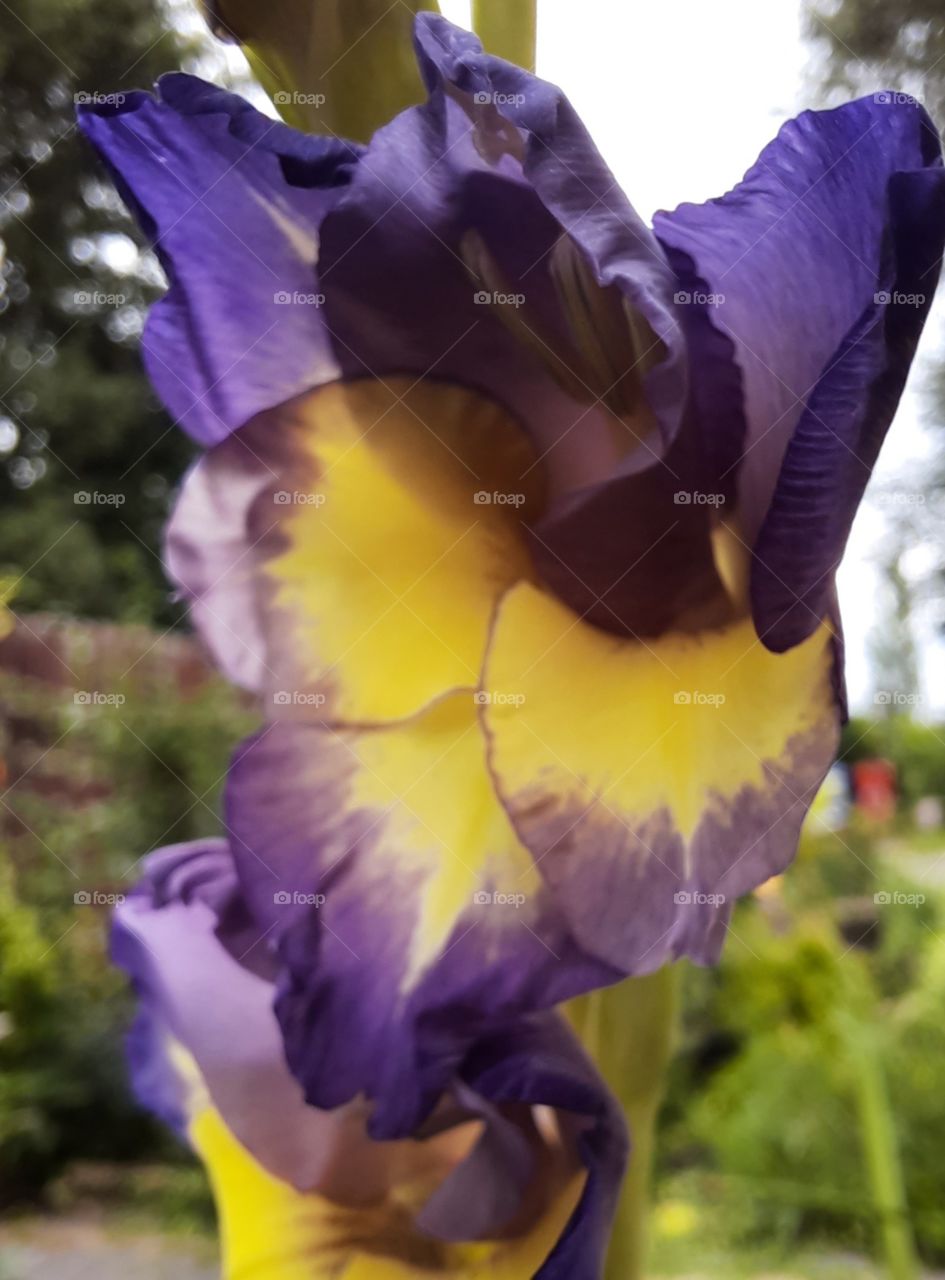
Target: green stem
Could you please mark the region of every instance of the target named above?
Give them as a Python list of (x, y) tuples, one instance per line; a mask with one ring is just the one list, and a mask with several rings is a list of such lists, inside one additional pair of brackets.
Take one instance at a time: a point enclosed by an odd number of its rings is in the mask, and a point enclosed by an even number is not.
[(871, 1026), (855, 1022), (848, 1043), (855, 1056), (853, 1067), (863, 1143), (874, 1206), (880, 1225), (887, 1272), (890, 1280), (915, 1280), (918, 1268), (895, 1129), (895, 1120), (879, 1044)]
[(472, 0), (473, 28), (482, 41), (487, 51), (527, 69), (534, 70), (535, 64), (537, 25), (537, 0)]
[(420, 10), (439, 11), (435, 0), (314, 0), (215, 0), (212, 7), (216, 33), (240, 40), (254, 73), (284, 118), (299, 129), (318, 134), (332, 134), (365, 142), (394, 115), (426, 97), (413, 48), (413, 20)]
[(628, 980), (576, 1001), (575, 1022), (587, 1048), (595, 1058), (602, 1075), (623, 1106), (631, 1134), (632, 1149), (629, 1168), (621, 1192), (607, 1260), (606, 1280), (642, 1280), (646, 1257), (650, 1178), (654, 1153), (656, 1125), (663, 1094), (666, 1072), (672, 1053), (677, 1007), (677, 969), (668, 967), (645, 977)]

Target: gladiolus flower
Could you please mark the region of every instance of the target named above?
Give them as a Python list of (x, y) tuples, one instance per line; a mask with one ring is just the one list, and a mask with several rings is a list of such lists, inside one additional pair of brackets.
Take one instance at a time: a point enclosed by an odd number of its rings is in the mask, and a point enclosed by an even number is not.
[(562, 1020), (553, 1014), (538, 1015), (484, 1034), (457, 1065), (451, 1087), (421, 1133), (396, 1143), (370, 1140), (363, 1103), (326, 1113), (307, 1105), (285, 1064), (263, 949), (242, 901), (226, 842), (218, 840), (168, 848), (150, 856), (142, 883), (116, 911), (112, 954), (135, 982), (141, 1005), (131, 1038), (133, 1078), (141, 1101), (190, 1141), (207, 1165), (220, 1212), (224, 1274), (232, 1279), (311, 1280), (336, 1277), (406, 1280), (410, 1277), (588, 1277), (597, 1276), (625, 1156), (625, 1135), (619, 1112)]
[(945, 227), (945, 184), (936, 134), (922, 108), (886, 94), (790, 121), (735, 190), (702, 206), (686, 205), (646, 226), (623, 196), (568, 102), (551, 85), (482, 52), (474, 37), (426, 14), (416, 21), (416, 45), (429, 99), (383, 126), (366, 147), (298, 134), (192, 77), (168, 77), (159, 93), (83, 112), (83, 123), (154, 239), (171, 283), (144, 334), (148, 368), (169, 409), (208, 451), (186, 480), (168, 535), (167, 565), (224, 672), (261, 695), (267, 725), (237, 753), (228, 788), (227, 829), (247, 908), (278, 954), (276, 1005), (291, 1067), (311, 1103), (334, 1109), (362, 1094), (376, 1101), (374, 1136), (405, 1136), (427, 1119), (480, 1036), (579, 992), (687, 955), (704, 964), (717, 958), (734, 900), (789, 864), (804, 814), (835, 753), (842, 681), (834, 576), (852, 519), (899, 398), (938, 275)]

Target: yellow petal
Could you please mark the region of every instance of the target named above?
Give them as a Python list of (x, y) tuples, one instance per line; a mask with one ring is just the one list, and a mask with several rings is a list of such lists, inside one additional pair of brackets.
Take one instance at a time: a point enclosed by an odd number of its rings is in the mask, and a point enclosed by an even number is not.
[(265, 1172), (236, 1141), (215, 1111), (206, 1107), (198, 1113), (191, 1125), (192, 1142), (208, 1168), (218, 1206), (225, 1280), (485, 1280), (529, 1280), (552, 1250), (579, 1200), (585, 1178), (583, 1172), (572, 1177), (540, 1221), (525, 1235), (514, 1240), (450, 1246), (421, 1236), (411, 1226), (408, 1215), (385, 1203), (373, 1209), (345, 1209), (313, 1194), (302, 1195)]
[[(407, 992), (441, 952), (463, 916), (477, 929), (487, 954), (497, 949), (498, 936), (486, 944), (495, 929), (512, 929), (524, 945), (527, 929), (541, 931), (537, 893), (542, 885), (529, 852), (523, 847), (497, 797), (486, 769), (485, 749), (472, 695), (457, 695), (438, 704), (417, 721), (382, 732), (360, 734), (349, 745), (361, 766), (354, 775), (349, 806), (385, 815), (378, 853), (390, 862), (390, 884), (419, 884), (418, 914), (401, 988)], [(487, 890), (497, 900), (521, 897), (521, 907), (499, 912), (476, 900), (477, 894)]]
[[(592, 628), (555, 600), (526, 582), (512, 589), (501, 605), (484, 678), (485, 688), (503, 693), (484, 709), (498, 785), (519, 831), (567, 910), (583, 944), (626, 968), (651, 969), (681, 950), (705, 959), (716, 907), (782, 869), (793, 853), (800, 821), (835, 752), (839, 724), (832, 684), (832, 631), (825, 624), (807, 642), (779, 656), (764, 648), (747, 619), (701, 634), (670, 633), (650, 643), (622, 639)], [(709, 895), (722, 896), (718, 904), (700, 900)]]
[(299, 687), (321, 689), (329, 696), (328, 715), (349, 722), (379, 722), (407, 716), (450, 688), (477, 686), (491, 611), (502, 590), (531, 571), (520, 522), (527, 509), (534, 516), (539, 471), (519, 428), (498, 406), (469, 391), (449, 385), (395, 379), (330, 385), (311, 393), (269, 429), (290, 432), (291, 467), (280, 475), (283, 552), (265, 566), (279, 614), (274, 644), (290, 645)]

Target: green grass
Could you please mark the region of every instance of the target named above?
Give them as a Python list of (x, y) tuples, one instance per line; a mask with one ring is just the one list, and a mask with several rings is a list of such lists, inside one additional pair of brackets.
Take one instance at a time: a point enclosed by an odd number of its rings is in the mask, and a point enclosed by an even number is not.
[(657, 1251), (650, 1272), (652, 1280), (879, 1280), (880, 1272), (867, 1262), (850, 1255), (824, 1255), (808, 1253), (787, 1258), (771, 1252), (742, 1253), (736, 1254), (726, 1251), (707, 1251), (695, 1249), (690, 1259), (678, 1257), (664, 1262)]
[(651, 1244), (648, 1280), (879, 1280), (882, 1271), (863, 1254), (869, 1250), (866, 1237), (858, 1242), (828, 1234), (799, 1244), (797, 1212), (788, 1203), (780, 1217), (759, 1219), (751, 1185), (739, 1186), (735, 1181), (682, 1174), (662, 1179), (650, 1220)]

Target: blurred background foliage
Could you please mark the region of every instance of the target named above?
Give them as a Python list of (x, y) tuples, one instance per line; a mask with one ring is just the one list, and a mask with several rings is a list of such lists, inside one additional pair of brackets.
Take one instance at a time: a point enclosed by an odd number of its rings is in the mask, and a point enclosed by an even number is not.
[[(939, 1268), (945, 1260), (945, 1208), (942, 1203), (941, 1152), (945, 1129), (938, 1084), (945, 1046), (942, 1010), (945, 993), (945, 936), (941, 934), (945, 894), (923, 874), (933, 861), (903, 868), (900, 847), (855, 827), (833, 834), (808, 832), (797, 865), (767, 893), (740, 904), (720, 970), (688, 974), (683, 1046), (675, 1066), (664, 1122), (662, 1153), (663, 1254), (668, 1260), (690, 1258), (695, 1237), (706, 1250), (792, 1259), (803, 1250), (875, 1255), (879, 1218), (869, 1177), (860, 1088), (865, 1052), (876, 1052), (882, 1061), (904, 1174), (907, 1205), (924, 1262)], [(666, 1205), (690, 1205), (690, 1221), (685, 1230), (667, 1220)], [(875, 894), (903, 894), (903, 901), (878, 906)]]
[[(218, 798), (232, 746), (252, 728), (255, 719), (227, 685), (210, 675), (188, 639), (158, 639), (150, 632), (53, 621), (38, 615), (0, 645), (0, 754), (11, 786), (3, 791), (0, 825), (0, 1210), (31, 1204), (60, 1205), (69, 1195), (69, 1173), (88, 1168), (169, 1163), (183, 1177), (151, 1180), (158, 1193), (182, 1196), (182, 1211), (209, 1226), (209, 1203), (203, 1180), (166, 1132), (135, 1106), (127, 1086), (121, 1043), (133, 1004), (125, 982), (106, 957), (110, 904), (133, 885), (139, 857), (150, 848), (218, 833)], [(37, 677), (27, 673), (39, 648), (55, 657)], [(133, 1187), (124, 1172), (118, 1182)]]
[(830, 97), (847, 98), (853, 93), (864, 93), (887, 88), (912, 93), (926, 105), (934, 119), (941, 119), (945, 108), (945, 18), (936, 0), (814, 0), (805, 10), (806, 28), (810, 41), (820, 45), (825, 60), (818, 67), (820, 85)]
[[(173, 426), (143, 378), (137, 346), (146, 306), (161, 292), (161, 276), (113, 188), (75, 126), (75, 104), (81, 97), (150, 84), (161, 72), (179, 68), (197, 50), (169, 27), (167, 10), (150, 0), (30, 0), (28, 27), (12, 6), (0, 5), (0, 185), (0, 237), (4, 252), (0, 289), (0, 456), (0, 574), (16, 574), (20, 607), (163, 623), (175, 616), (155, 553), (170, 493), (192, 453), (185, 436)], [(116, 494), (116, 501), (82, 504), (82, 493)], [(49, 553), (59, 545), (68, 555)]]
[[(210, 677), (187, 641), (161, 635), (179, 621), (155, 555), (168, 503), (192, 450), (155, 400), (141, 372), (137, 347), (146, 306), (161, 289), (160, 271), (73, 124), (75, 95), (119, 91), (181, 66), (223, 76), (197, 29), (152, 0), (30, 0), (30, 32), (12, 8), (0, 2), (0, 238), (4, 247), (0, 305), (0, 578), (16, 580), (22, 630), (0, 648), (0, 756), (7, 774), (0, 811), (0, 1209), (11, 1215), (114, 1201), (123, 1216), (200, 1231), (211, 1223), (204, 1178), (172, 1141), (132, 1104), (120, 1052), (131, 999), (106, 958), (107, 907), (76, 903), (75, 895), (125, 893), (139, 856), (152, 847), (217, 831), (217, 796), (231, 747), (253, 718), (232, 691)], [(835, 833), (811, 828), (792, 876), (739, 906), (725, 958), (716, 972), (687, 971), (682, 1041), (663, 1118), (655, 1238), (659, 1274), (691, 1274), (693, 1261), (736, 1280), (814, 1251), (843, 1254), (835, 1272), (818, 1262), (818, 1277), (863, 1275), (850, 1258), (875, 1253), (877, 1224), (867, 1183), (857, 1085), (862, 1045), (850, 1028), (878, 1024), (913, 1226), (925, 1261), (945, 1268), (940, 1065), (945, 1054), (945, 834), (914, 828), (914, 806), (929, 797), (945, 800), (945, 726), (924, 724), (892, 709), (880, 718), (851, 720), (842, 752), (849, 764), (881, 756), (896, 767), (900, 806), (891, 822), (871, 826), (857, 816)], [(818, 0), (806, 17), (818, 92), (826, 100), (892, 85), (917, 94), (945, 120), (945, 15), (933, 0)], [(920, 477), (927, 500), (892, 519), (882, 564), (892, 603), (875, 647), (878, 687), (901, 690), (917, 685), (909, 622), (918, 590), (942, 596), (941, 566), (919, 588), (902, 570), (904, 552), (919, 538), (941, 545), (943, 476)], [(31, 639), (66, 656), (66, 667), (31, 678), (21, 657)], [(945, 405), (945, 364), (935, 360), (928, 401), (940, 419)], [(86, 623), (60, 635), (56, 615), (117, 621), (126, 633)], [(922, 902), (876, 906), (879, 890), (922, 896)], [(121, 503), (83, 504), (76, 495), (92, 491), (121, 496)], [(76, 702), (82, 689), (107, 690), (109, 703)]]

